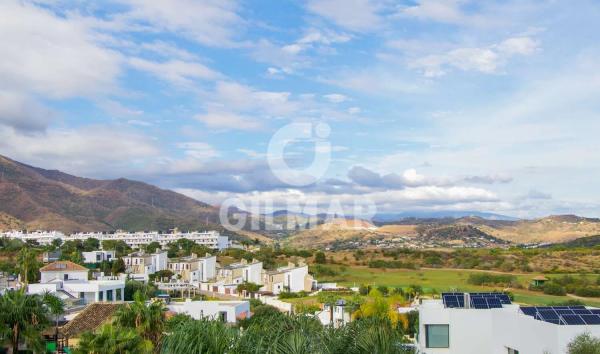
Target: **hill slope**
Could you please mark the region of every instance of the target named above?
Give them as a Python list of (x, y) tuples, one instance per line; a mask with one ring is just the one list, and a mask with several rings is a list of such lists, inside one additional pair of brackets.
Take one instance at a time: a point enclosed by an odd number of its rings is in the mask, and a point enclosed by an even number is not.
[(222, 229), (218, 224), (218, 209), (172, 191), (160, 189), (151, 185), (126, 179), (108, 180), (99, 180), (76, 177), (57, 171), (50, 171), (26, 165), (0, 155), (0, 229), (23, 227), (30, 229), (53, 229), (65, 232), (84, 231), (107, 231), (116, 229), (135, 230), (153, 229), (166, 230), (175, 227), (183, 229)]

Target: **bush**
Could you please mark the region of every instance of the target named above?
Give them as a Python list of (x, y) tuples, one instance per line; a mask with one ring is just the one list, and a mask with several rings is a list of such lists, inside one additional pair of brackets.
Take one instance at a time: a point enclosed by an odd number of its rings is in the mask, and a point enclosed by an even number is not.
[(568, 354), (600, 354), (600, 338), (592, 337), (589, 333), (585, 333), (580, 335), (573, 339), (573, 341), (568, 344)]
[(368, 263), (369, 268), (387, 268), (400, 269), (398, 268), (407, 269), (416, 269), (415, 263), (396, 261), (377, 260), (373, 260)]
[(549, 282), (544, 285), (543, 290), (544, 293), (550, 295), (562, 296), (566, 295), (566, 291), (565, 288), (556, 283), (552, 282)]
[(501, 285), (506, 286), (510, 285), (516, 281), (515, 276), (511, 275), (494, 274), (484, 273), (478, 273), (476, 274), (471, 274), (468, 279), (468, 283), (474, 285)]

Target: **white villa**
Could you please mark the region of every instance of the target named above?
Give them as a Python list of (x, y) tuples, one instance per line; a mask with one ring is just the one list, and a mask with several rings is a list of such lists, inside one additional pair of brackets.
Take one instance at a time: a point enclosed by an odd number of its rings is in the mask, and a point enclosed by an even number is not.
[(251, 317), (250, 306), (249, 301), (193, 301), (189, 299), (184, 302), (173, 302), (168, 305), (168, 310), (176, 314), (183, 313), (190, 315), (193, 319), (200, 319), (204, 318), (213, 319), (217, 319), (227, 323), (235, 323), (239, 320)]
[(102, 301), (122, 301), (124, 298), (125, 281), (116, 279), (112, 277), (104, 277), (99, 280), (88, 280), (88, 269), (84, 267), (69, 261), (58, 261), (48, 264), (40, 269), (41, 277), (40, 283), (28, 284), (27, 292), (31, 294), (42, 294), (47, 291), (51, 292), (64, 299), (81, 299), (84, 304)]
[(179, 276), (181, 281), (191, 283), (206, 282), (215, 278), (216, 272), (216, 256), (212, 256), (208, 254), (204, 257), (198, 257), (194, 254), (188, 257), (174, 258), (168, 260), (167, 268), (175, 274)]
[(84, 263), (88, 264), (99, 263), (105, 261), (110, 262), (116, 258), (116, 251), (112, 250), (95, 250), (97, 251), (82, 252), (83, 260), (84, 258)]
[(263, 272), (263, 280), (261, 283), (263, 286), (262, 291), (270, 292), (274, 294), (278, 294), (285, 291), (295, 292), (304, 291), (311, 291), (315, 282), (312, 276), (308, 272), (308, 266), (304, 264), (301, 264), (297, 266), (292, 263), (285, 267), (281, 267), (276, 270)]
[(581, 306), (526, 307), (513, 304), (506, 295), (494, 293), (445, 293), (440, 300), (423, 300), (419, 308), (419, 332), (418, 343), (419, 353), (428, 354), (479, 354), (483, 353), (496, 354), (516, 354), (520, 353), (541, 354), (556, 354), (565, 353), (568, 345), (576, 336), (587, 332), (594, 336), (600, 336), (600, 309), (588, 308)]

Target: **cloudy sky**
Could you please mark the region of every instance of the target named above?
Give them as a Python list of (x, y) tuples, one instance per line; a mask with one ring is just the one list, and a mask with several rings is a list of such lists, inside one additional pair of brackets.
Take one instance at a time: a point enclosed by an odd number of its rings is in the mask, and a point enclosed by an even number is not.
[[(336, 200), (344, 206), (356, 199), (370, 199), (380, 212), (415, 210), (481, 210), (523, 217), (560, 213), (600, 216), (600, 4), (596, 1), (521, 0), (507, 1), (435, 0), (345, 0), (267, 1), (199, 0), (30, 1), (4, 0), (0, 2), (0, 154), (31, 164), (93, 178), (134, 178), (178, 191), (215, 205), (234, 196), (246, 201), (272, 200), (276, 207), (290, 200)], [(269, 145), (276, 131), (298, 122), (329, 127), (325, 137), (332, 156), (323, 175), (311, 184), (291, 185), (280, 179), (269, 163)], [(291, 167), (305, 168), (320, 152), (313, 140), (290, 142), (283, 157)]]

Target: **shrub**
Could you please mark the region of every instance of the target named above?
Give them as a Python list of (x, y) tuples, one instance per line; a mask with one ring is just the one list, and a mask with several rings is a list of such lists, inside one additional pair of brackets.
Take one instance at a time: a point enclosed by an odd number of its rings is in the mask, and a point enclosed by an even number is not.
[(566, 295), (566, 291), (565, 288), (558, 284), (553, 282), (548, 282), (544, 285), (543, 290), (545, 294), (551, 295), (562, 296)]
[(496, 274), (482, 273), (478, 273), (476, 274), (471, 274), (468, 279), (468, 283), (474, 285), (503, 285), (507, 286), (515, 282), (516, 280), (515, 276), (511, 275)]

